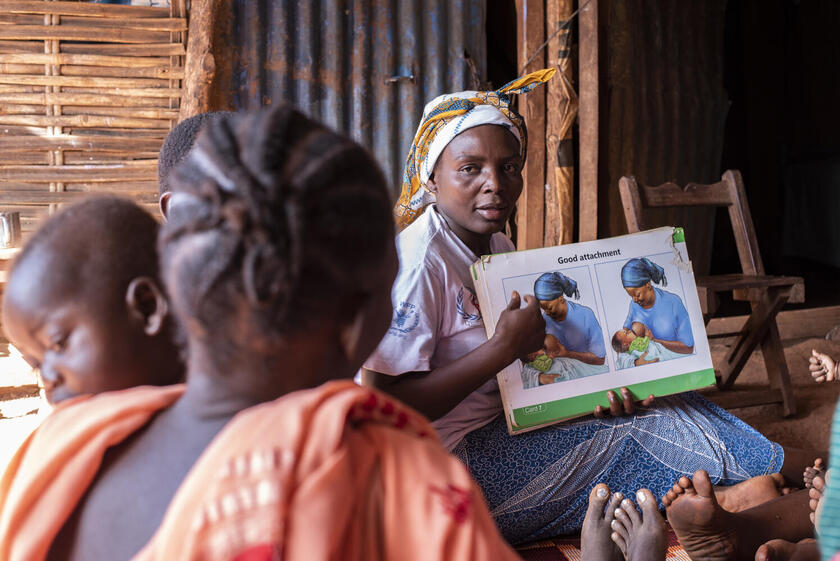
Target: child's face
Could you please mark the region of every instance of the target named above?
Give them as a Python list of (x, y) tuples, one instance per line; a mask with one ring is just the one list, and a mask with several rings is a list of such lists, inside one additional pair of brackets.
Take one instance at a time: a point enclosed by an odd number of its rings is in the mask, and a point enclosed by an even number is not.
[(629, 348), (632, 341), (636, 339), (636, 335), (631, 328), (622, 328), (616, 332), (615, 337), (619, 341), (621, 346), (622, 352), (626, 352)]
[(523, 163), (521, 159), (519, 143), (514, 135), (504, 127), (496, 125), (483, 125), (469, 129), (455, 137), (447, 146), (438, 159), (433, 176), (427, 184), (436, 195), (438, 208), (449, 220), (449, 225), (459, 237), (491, 234), (502, 231), (513, 210), (523, 186), (521, 171)]
[(165, 362), (174, 358), (151, 343), (151, 339), (143, 331), (141, 322), (133, 320), (125, 305), (106, 306), (100, 302), (107, 299), (105, 294), (90, 295), (55, 278), (47, 280), (38, 264), (25, 263), (19, 270), (15, 270), (6, 290), (3, 306), (3, 325), (9, 339), (32, 366), (39, 369), (48, 400), (54, 403), (77, 395), (103, 392), (157, 382), (157, 377), (172, 370)]
[(644, 337), (646, 333), (646, 329), (645, 325), (639, 322), (632, 322), (630, 330), (631, 329), (634, 334), (639, 337)]

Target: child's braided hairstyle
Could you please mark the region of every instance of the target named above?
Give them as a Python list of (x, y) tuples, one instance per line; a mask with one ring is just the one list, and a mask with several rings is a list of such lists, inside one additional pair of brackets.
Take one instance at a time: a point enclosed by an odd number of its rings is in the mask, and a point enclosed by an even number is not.
[(342, 298), (359, 293), (359, 280), (380, 264), (394, 235), (386, 180), (370, 154), (358, 144), (314, 121), (288, 106), (247, 113), (226, 115), (205, 125), (187, 159), (172, 171), (173, 196), (184, 197), (162, 229), (159, 244), (165, 276), (178, 314), (188, 325), (197, 321), (204, 331), (217, 331), (239, 313), (236, 306), (245, 296), (262, 333), (285, 333), (340, 314)]

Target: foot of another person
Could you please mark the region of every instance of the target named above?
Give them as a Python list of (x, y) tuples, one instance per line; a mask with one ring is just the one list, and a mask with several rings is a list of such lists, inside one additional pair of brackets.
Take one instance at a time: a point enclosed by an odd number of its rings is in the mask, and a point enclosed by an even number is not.
[(823, 501), (823, 497), (827, 483), (830, 477), (830, 472), (826, 471), (823, 476), (816, 476), (813, 478), (811, 486), (808, 492), (809, 496), (809, 506), (811, 510), (809, 515), (812, 523), (816, 528), (822, 508)]
[(658, 510), (657, 501), (648, 489), (637, 490), (636, 497), (641, 513), (637, 510), (636, 505), (629, 498), (622, 501), (620, 507), (615, 510), (615, 519), (612, 523), (613, 532), (610, 537), (618, 546), (627, 561), (665, 561), (667, 546), (667, 530), (665, 522)]
[(674, 486), (662, 500), (666, 505), (667, 518), (685, 551), (693, 561), (729, 561), (737, 558), (738, 550), (737, 534), (733, 522), (734, 515), (724, 510), (717, 502), (711, 481), (706, 471), (700, 470), (694, 473), (693, 480), (682, 476)]
[(731, 486), (720, 486), (714, 487), (714, 493), (720, 507), (730, 512), (738, 512), (749, 509), (787, 493), (789, 490), (784, 487), (784, 477), (779, 473), (753, 477), (747, 480)]
[[(788, 494), (790, 490), (784, 487), (784, 477), (778, 473), (767, 475), (757, 476), (731, 486), (717, 486), (713, 488), (715, 497), (720, 507), (729, 512), (740, 512), (776, 498), (784, 494)], [(681, 486), (675, 485), (662, 499), (666, 507), (678, 496), (685, 491)]]
[(823, 477), (826, 470), (826, 467), (822, 458), (817, 458), (812, 467), (807, 467), (803, 474), (803, 481), (806, 488), (811, 488), (814, 477)]
[(611, 494), (609, 487), (601, 482), (591, 490), (589, 497), (589, 503), (581, 531), (581, 561), (621, 561), (622, 555), (617, 546), (610, 537), (612, 532), (611, 525), (614, 519), (614, 514), (624, 497), (621, 493)]
[(814, 539), (806, 539), (795, 543), (777, 539), (767, 542), (760, 546), (756, 552), (755, 561), (820, 561), (820, 555), (816, 540)]

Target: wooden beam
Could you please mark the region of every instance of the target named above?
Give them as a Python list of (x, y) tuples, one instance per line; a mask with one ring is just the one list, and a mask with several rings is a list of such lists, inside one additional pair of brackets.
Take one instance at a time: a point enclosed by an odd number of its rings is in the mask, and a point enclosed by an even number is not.
[[(782, 340), (788, 340), (818, 337), (823, 337), (834, 327), (840, 323), (840, 306), (829, 306), (824, 307), (796, 310), (782, 311), (776, 317), (777, 323)], [(749, 316), (748, 315), (712, 318), (706, 328), (707, 334), (711, 336), (740, 331)]]
[(189, 21), (190, 21), (185, 68), (185, 77), (182, 84), (183, 92), (180, 109), (180, 120), (205, 112), (210, 110), (210, 93), (215, 74), (215, 60), (213, 54), (213, 31), (221, 0), (193, 0), (190, 10)]
[(579, 241), (595, 240), (598, 235), (598, 190), (599, 148), (599, 42), (598, 0), (581, 0), (581, 7), (579, 17), (579, 115), (580, 143), (579, 147), (580, 171), (579, 220)]
[(547, 67), (558, 67), (558, 74), (547, 85), (546, 118), (546, 174), (544, 247), (572, 243), (574, 235), (574, 156), (572, 146), (572, 129), (577, 113), (578, 101), (573, 85), (571, 16), (574, 12), (574, 0), (546, 0), (546, 37), (556, 34), (549, 42), (547, 48)]
[[(519, 110), (525, 119), (528, 135), (527, 158), (523, 172), (524, 187), (517, 205), (517, 249), (522, 250), (543, 247), (545, 211), (545, 146), (546, 124), (545, 113), (546, 95), (545, 88), (537, 88), (528, 94), (519, 98)], [(516, 0), (517, 22), (517, 56), (518, 66), (526, 73), (545, 68), (545, 50), (540, 51), (526, 67), (527, 62), (540, 48), (545, 40), (545, 19), (544, 0)]]

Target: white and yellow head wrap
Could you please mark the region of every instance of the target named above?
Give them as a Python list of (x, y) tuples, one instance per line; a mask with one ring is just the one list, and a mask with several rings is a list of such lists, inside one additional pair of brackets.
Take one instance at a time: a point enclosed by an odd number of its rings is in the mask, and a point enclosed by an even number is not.
[(511, 108), (509, 95), (525, 93), (546, 82), (554, 76), (556, 69), (550, 68), (531, 73), (514, 80), (496, 91), (465, 91), (441, 95), (427, 104), (406, 161), (402, 187), (395, 209), (395, 217), (398, 230), (404, 229), (419, 216), (427, 205), (434, 201), (434, 195), (428, 191), (426, 184), (440, 155), (452, 139), (469, 128), (487, 124), (505, 125), (519, 141), (523, 162), (526, 156), (527, 144), (527, 133), (523, 117)]

